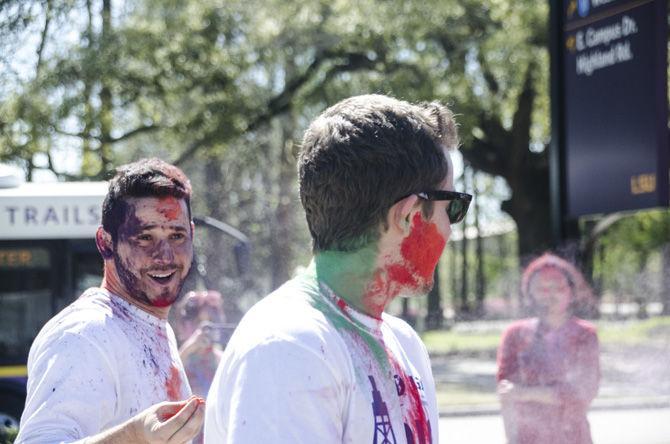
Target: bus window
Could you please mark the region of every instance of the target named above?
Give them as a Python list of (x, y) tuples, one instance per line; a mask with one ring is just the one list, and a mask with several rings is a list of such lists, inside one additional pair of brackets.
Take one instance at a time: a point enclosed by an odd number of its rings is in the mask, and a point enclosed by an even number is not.
[(90, 251), (82, 251), (73, 253), (73, 293), (75, 298), (82, 294), (85, 290), (91, 287), (99, 287), (102, 281), (103, 269), (103, 261), (98, 251), (95, 248)]
[(52, 293), (52, 273), (50, 269), (50, 260), (49, 249), (31, 247), (29, 248), (0, 248), (0, 326), (0, 365), (8, 365), (20, 363), (25, 363), (29, 348), (34, 338), (44, 324), (52, 315), (51, 297)]

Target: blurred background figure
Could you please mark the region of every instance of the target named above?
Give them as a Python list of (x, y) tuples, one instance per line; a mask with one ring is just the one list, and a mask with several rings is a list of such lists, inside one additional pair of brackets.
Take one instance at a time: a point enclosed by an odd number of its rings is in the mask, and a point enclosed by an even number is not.
[(530, 263), (523, 273), (520, 290), (536, 317), (521, 320), (512, 324), (504, 331), (497, 355), (497, 378), (503, 418), (508, 442), (512, 444), (579, 444), (592, 443), (587, 414), (588, 407), (597, 394), (600, 379), (599, 348), (597, 334), (594, 325), (575, 316), (576, 307), (589, 299), (588, 287), (582, 275), (568, 262), (551, 254), (545, 254)]
[(179, 350), (192, 391), (199, 396), (206, 397), (207, 393), (228, 338), (225, 313), (223, 307), (223, 297), (219, 292), (211, 290), (191, 291), (178, 303), (173, 322), (179, 345)]

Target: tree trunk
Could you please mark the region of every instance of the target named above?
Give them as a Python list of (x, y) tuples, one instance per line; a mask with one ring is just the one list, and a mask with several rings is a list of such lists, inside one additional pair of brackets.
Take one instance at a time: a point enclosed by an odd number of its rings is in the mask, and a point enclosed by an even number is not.
[(470, 145), (463, 152), (463, 156), (474, 168), (496, 176), (505, 178), (512, 191), (512, 198), (502, 203), (502, 209), (512, 217), (517, 225), (519, 255), (522, 259), (552, 247), (552, 239), (550, 213), (549, 170), (547, 150), (540, 153), (530, 151), (530, 131), (536, 90), (534, 83), (535, 61), (527, 66), (523, 87), (517, 99), (517, 107), (513, 117), (511, 127), (504, 126), (499, 115), (495, 113), (483, 113), (478, 116), (479, 124), (484, 136), (480, 138), (475, 137)]
[[(484, 268), (483, 239), (482, 237), (479, 217), (480, 215), (480, 207), (478, 199), (475, 199), (474, 206), (474, 221), (477, 234), (476, 240), (476, 261), (477, 265), (476, 272), (475, 294), (476, 300), (475, 315), (478, 319), (484, 316), (484, 302), (486, 287)], [(476, 173), (473, 171), (472, 181), (474, 194), (479, 195)]]
[(456, 245), (453, 241), (447, 245), (449, 245), (449, 269), (451, 297), (450, 299), (452, 308), (455, 314), (457, 316), (460, 310), (459, 295), (458, 268), (458, 253)]
[[(83, 83), (84, 83), (83, 100), (85, 104), (84, 109), (84, 128), (83, 133), (86, 135), (91, 134), (94, 126), (95, 118), (95, 110), (92, 104), (92, 89), (94, 81), (91, 77), (91, 70), (85, 69)], [(88, 137), (84, 137), (82, 143), (82, 166), (81, 171), (82, 175), (91, 177), (96, 175), (101, 171), (99, 157), (92, 146), (91, 141)], [(86, 1), (88, 20), (86, 33), (87, 51), (93, 51), (94, 42), (93, 19), (94, 21), (91, 0)]]
[[(662, 314), (665, 316), (670, 316), (670, 243), (666, 243), (662, 248), (661, 275), (662, 282), (661, 283), (661, 292)], [(670, 226), (670, 224), (666, 216), (666, 224)]]
[(272, 256), (277, 259), (272, 262), (271, 275), (271, 283), (272, 289), (278, 288), (291, 277), (294, 260), (293, 236), (295, 227), (294, 218), (296, 210), (293, 206), (293, 202), (295, 174), (295, 167), (296, 161), (293, 153), (294, 149), (293, 139), (295, 132), (295, 121), (291, 112), (279, 118), (281, 123), (281, 137), (277, 151), (278, 157), (276, 165), (279, 170), (277, 176), (278, 186), (276, 198), (277, 202), (274, 212), (274, 222), (271, 228), (271, 243), (270, 247)]
[[(461, 315), (468, 318), (470, 314), (470, 308), (468, 300), (468, 253), (468, 240), (466, 235), (468, 218), (466, 217), (461, 223), (462, 228), (461, 251), (462, 256), (461, 281), (460, 297), (461, 299), (460, 310)], [(469, 188), (468, 177), (464, 170), (463, 179), (463, 183), (465, 191)]]
[(433, 287), (429, 293), (427, 299), (427, 313), (425, 321), (425, 328), (429, 330), (434, 329), (441, 329), (443, 322), (443, 311), (441, 301), (440, 281), (439, 274), (439, 266), (435, 268), (434, 277), (434, 283)]
[[(113, 120), (112, 113), (112, 94), (106, 78), (104, 76), (100, 78), (101, 87), (99, 96), (100, 100), (100, 113), (99, 117), (100, 131), (100, 138), (101, 142), (99, 147), (100, 169), (98, 176), (103, 179), (111, 169), (112, 160), (111, 145), (110, 143)], [(102, 25), (100, 47), (101, 53), (110, 58), (112, 25), (111, 18), (112, 0), (103, 0), (102, 5)]]

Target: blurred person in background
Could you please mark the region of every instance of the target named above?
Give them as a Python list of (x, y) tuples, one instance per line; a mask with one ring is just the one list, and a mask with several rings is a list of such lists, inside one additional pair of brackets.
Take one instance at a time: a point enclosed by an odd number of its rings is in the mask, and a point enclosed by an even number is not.
[(205, 397), (209, 389), (219, 362), (223, 353), (225, 335), (225, 324), (226, 318), (223, 306), (223, 297), (217, 290), (189, 291), (176, 307), (174, 320), (175, 330), (180, 346), (179, 351), (193, 393), (199, 396)]
[(583, 276), (573, 265), (554, 255), (547, 253), (531, 262), (523, 272), (521, 282), (522, 293), (537, 317), (515, 321), (503, 333), (497, 356), (498, 369), (497, 373), (498, 389), (507, 439), (510, 444), (588, 444), (592, 443), (587, 413), (590, 404), (597, 394), (600, 380), (599, 345), (595, 326), (575, 316), (574, 312), (579, 303), (586, 302), (591, 295)]
[(22, 416), (17, 443), (128, 443), (187, 442), (200, 431), (204, 415), (204, 400), (192, 395), (178, 351), (175, 336), (167, 320), (171, 306), (177, 300), (192, 263), (194, 227), (190, 209), (191, 186), (189, 180), (179, 168), (157, 159), (143, 159), (119, 168), (111, 181), (102, 208), (102, 222), (96, 233), (96, 243), (103, 260), (103, 278), (99, 287), (90, 288), (46, 324), (33, 342), (28, 359), (28, 379), (26, 405)]

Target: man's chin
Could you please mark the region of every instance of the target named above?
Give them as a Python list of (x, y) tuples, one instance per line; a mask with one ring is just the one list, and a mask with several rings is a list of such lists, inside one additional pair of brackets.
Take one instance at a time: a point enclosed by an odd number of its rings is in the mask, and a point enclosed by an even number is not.
[(163, 308), (168, 307), (175, 303), (179, 297), (181, 291), (182, 285), (180, 285), (176, 288), (164, 288), (161, 292), (151, 291), (145, 291), (142, 298), (145, 303), (151, 306), (159, 308)]
[(434, 285), (433, 280), (429, 282), (425, 282), (417, 286), (413, 287), (406, 287), (404, 291), (401, 294), (401, 296), (406, 297), (423, 297), (428, 295), (432, 290)]
[(149, 299), (152, 306), (159, 308), (163, 308), (171, 306), (176, 300), (177, 298), (176, 296), (174, 297), (164, 298), (162, 297), (153, 299)]

